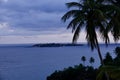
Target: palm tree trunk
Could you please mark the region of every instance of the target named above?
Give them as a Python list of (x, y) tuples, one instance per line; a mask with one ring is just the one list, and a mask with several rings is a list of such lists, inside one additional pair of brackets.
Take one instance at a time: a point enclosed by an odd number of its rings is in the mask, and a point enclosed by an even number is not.
[(104, 65), (103, 58), (102, 57), (100, 48), (98, 43), (98, 39), (96, 37), (96, 45), (98, 46), (96, 46), (98, 53), (100, 60), (101, 64)]
[(98, 44), (98, 41), (96, 41), (97, 45), (97, 49), (100, 60), (101, 64), (104, 65), (103, 58), (102, 57), (100, 48)]
[[(96, 39), (97, 49), (100, 60), (100, 61), (102, 65), (103, 67), (104, 65), (103, 58), (102, 57), (100, 47), (98, 43), (97, 37)], [(108, 75), (106, 71), (105, 73), (106, 79), (109, 80), (110, 80)]]

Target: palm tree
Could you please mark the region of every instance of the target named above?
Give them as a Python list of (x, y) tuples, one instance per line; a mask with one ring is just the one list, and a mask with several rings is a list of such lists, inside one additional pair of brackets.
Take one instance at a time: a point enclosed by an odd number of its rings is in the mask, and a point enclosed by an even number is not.
[[(120, 16), (117, 12), (117, 10), (119, 11), (117, 6), (111, 5), (102, 4), (102, 3), (98, 1), (105, 1), (103, 0), (82, 0), (78, 2), (72, 2), (66, 3), (66, 6), (69, 8), (71, 8), (70, 11), (67, 12), (62, 18), (63, 21), (65, 22), (70, 19), (71, 19), (70, 23), (68, 24), (67, 29), (72, 28), (72, 32), (74, 32), (73, 41), (73, 43), (76, 43), (79, 37), (79, 32), (80, 34), (81, 29), (85, 29), (86, 33), (86, 38), (88, 43), (91, 47), (92, 50), (97, 49), (100, 60), (102, 65), (104, 65), (103, 60), (100, 49), (97, 36), (98, 37), (97, 33), (101, 34), (101, 36), (104, 42), (107, 44), (109, 43), (109, 39), (108, 32), (109, 34), (110, 30), (113, 35), (115, 41), (119, 40), (120, 36), (120, 26), (119, 24), (120, 20), (117, 18)], [(119, 15), (114, 15), (115, 13)]]
[[(74, 44), (77, 40), (78, 39), (80, 30), (84, 27), (85, 27), (86, 33), (86, 38), (88, 42), (88, 43), (91, 47), (92, 51), (95, 47), (98, 51), (99, 57), (102, 64), (103, 64), (103, 61), (102, 56), (100, 50), (100, 48), (98, 44), (97, 34), (96, 30), (100, 30), (98, 31), (103, 32), (104, 28), (103, 24), (100, 22), (104, 22), (104, 23), (106, 22), (104, 16), (104, 15), (100, 10), (96, 8), (97, 5), (95, 1), (93, 0), (89, 1), (91, 0), (84, 0), (86, 1), (78, 2), (74, 2), (66, 3), (67, 7), (69, 8), (76, 7), (76, 9), (75, 10), (71, 10), (66, 13), (62, 18), (62, 19), (65, 23), (66, 21), (67, 20), (72, 17), (72, 19), (67, 28), (70, 29), (68, 28), (72, 28), (72, 32), (74, 32), (73, 41)], [(109, 40), (107, 35), (107, 38), (105, 37), (107, 43)]]
[(95, 61), (95, 60), (92, 56), (89, 61), (91, 64), (92, 66), (92, 63), (96, 62)]
[(81, 58), (81, 62), (82, 60), (85, 67), (85, 65), (86, 57), (84, 56), (82, 56)]
[[(73, 41), (73, 43), (76, 43), (79, 37), (79, 32), (80, 34), (81, 29), (85, 29), (86, 33), (86, 38), (88, 43), (91, 47), (92, 50), (97, 49), (101, 64), (104, 65), (103, 59), (101, 53), (101, 51), (99, 45), (98, 40), (97, 36), (98, 37), (97, 33), (101, 34), (101, 36), (103, 40), (106, 43), (104, 44), (108, 44), (109, 42), (109, 38), (108, 33), (111, 32), (113, 36), (115, 41), (118, 41), (120, 37), (120, 8), (118, 6), (107, 3), (104, 4), (104, 1), (106, 0), (82, 0), (78, 2), (72, 2), (66, 3), (66, 6), (69, 8), (71, 8), (70, 11), (67, 12), (62, 18), (62, 19), (65, 23), (68, 19), (71, 19), (70, 23), (68, 24), (67, 29), (72, 28), (72, 32), (74, 32)], [(108, 76), (106, 74), (106, 76), (108, 80)]]

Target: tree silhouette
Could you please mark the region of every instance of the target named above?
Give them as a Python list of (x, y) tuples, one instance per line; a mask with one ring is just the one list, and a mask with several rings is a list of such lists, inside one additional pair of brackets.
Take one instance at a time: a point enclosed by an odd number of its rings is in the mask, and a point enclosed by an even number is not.
[[(112, 78), (109, 80), (119, 80), (120, 78), (120, 59), (119, 55), (116, 55), (116, 57), (112, 58), (109, 52), (108, 51), (104, 60), (105, 65), (100, 67), (98, 77), (97, 75), (97, 80), (103, 80), (104, 72), (107, 72), (108, 73), (110, 78)], [(115, 49), (115, 52), (117, 48), (117, 52), (120, 52), (119, 48), (117, 46)]]
[[(110, 4), (111, 0), (110, 1), (110, 2), (104, 2), (107, 0), (81, 0), (78, 2), (72, 2), (66, 3), (67, 7), (72, 9), (69, 10), (71, 11), (68, 11), (62, 18), (62, 19), (65, 23), (68, 19), (72, 19), (68, 25), (67, 28), (72, 28), (72, 32), (74, 32), (73, 41), (73, 43), (76, 43), (79, 37), (79, 34), (81, 30), (84, 26), (84, 28), (86, 32), (86, 38), (88, 43), (91, 47), (92, 51), (93, 50), (96, 48), (98, 52), (99, 57), (102, 65), (104, 65), (103, 59), (101, 53), (101, 51), (99, 45), (98, 38), (96, 37), (98, 37), (97, 33), (101, 34), (101, 37), (107, 46), (108, 42), (109, 44), (109, 37), (108, 33), (112, 32), (111, 33), (114, 39), (114, 41), (118, 41), (120, 37), (120, 10), (119, 6), (113, 5), (112, 3)], [(108, 77), (107, 75), (106, 77)]]
[(106, 1), (104, 0), (82, 0), (78, 2), (72, 2), (66, 3), (66, 5), (69, 9), (70, 7), (70, 11), (67, 12), (62, 18), (62, 19), (65, 23), (68, 19), (72, 19), (69, 24), (68, 23), (67, 29), (72, 28), (72, 32), (74, 32), (73, 41), (73, 43), (76, 43), (78, 38), (79, 38), (79, 34), (81, 30), (82, 29), (84, 28), (86, 32), (86, 38), (88, 43), (91, 47), (92, 51), (93, 50), (96, 48), (98, 52), (99, 57), (102, 65), (104, 65), (103, 60), (101, 53), (101, 51), (99, 45), (98, 38), (96, 37), (98, 37), (97, 33), (101, 34), (103, 41), (107, 44), (109, 43), (109, 38), (108, 33), (110, 33), (111, 32), (113, 36), (115, 41), (119, 40), (120, 36), (120, 10), (118, 6), (114, 6), (114, 5), (108, 3), (107, 5), (107, 3), (103, 4), (103, 1)]
[(115, 64), (113, 65), (120, 66), (120, 47), (116, 47), (115, 50), (116, 58), (115, 56), (114, 62)]
[(93, 64), (95, 61), (95, 60), (92, 56), (89, 61), (91, 64), (92, 66)]
[(120, 47), (116, 47), (115, 50), (115, 52), (116, 56), (120, 57)]
[(105, 65), (110, 65), (114, 62), (113, 61), (112, 57), (109, 52), (107, 52), (107, 53), (104, 60), (103, 60)]
[(48, 75), (47, 80), (96, 80), (97, 73), (97, 69), (92, 68), (94, 67), (89, 66), (85, 66), (81, 64), (79, 65), (74, 66), (76, 67), (69, 67), (61, 71), (56, 71), (49, 76)]
[(83, 56), (81, 57), (81, 61), (83, 61), (84, 66), (85, 64), (86, 58), (87, 57)]

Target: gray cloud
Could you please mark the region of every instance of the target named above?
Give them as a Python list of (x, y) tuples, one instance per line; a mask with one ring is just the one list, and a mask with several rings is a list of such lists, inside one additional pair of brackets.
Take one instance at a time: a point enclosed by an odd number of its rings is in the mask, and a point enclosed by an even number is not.
[(62, 23), (60, 19), (61, 19), (62, 15), (66, 12), (67, 8), (66, 10), (65, 4), (66, 2), (70, 2), (72, 0), (2, 0), (1, 2), (0, 0), (1, 5), (0, 6), (0, 23), (4, 22), (9, 24), (9, 27), (13, 29), (18, 28), (16, 29), (21, 29), (33, 31), (51, 30), (49, 29), (53, 30), (58, 28), (58, 29), (66, 26)]

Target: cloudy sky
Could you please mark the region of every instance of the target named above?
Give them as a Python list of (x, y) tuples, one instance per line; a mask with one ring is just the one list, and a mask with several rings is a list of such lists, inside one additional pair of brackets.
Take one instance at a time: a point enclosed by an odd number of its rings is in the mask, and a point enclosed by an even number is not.
[(61, 20), (61, 18), (63, 15), (67, 10), (66, 6), (65, 5), (66, 2), (73, 1), (71, 0), (0, 0), (0, 44), (15, 43), (35, 43), (58, 42), (71, 42), (72, 38), (72, 36), (71, 31), (66, 30), (66, 24), (64, 24)]
[[(65, 3), (72, 1), (78, 1), (76, 0), (0, 0), (0, 44), (5, 44), (22, 43), (48, 43), (59, 42), (57, 43), (64, 42), (70, 42), (72, 41), (72, 37), (73, 35), (70, 30), (66, 30), (66, 27), (67, 23), (63, 23), (61, 20), (61, 18), (63, 15), (67, 10)], [(85, 32), (82, 32), (80, 36), (81, 36), (79, 40), (81, 42), (86, 42), (84, 36), (85, 36)]]

